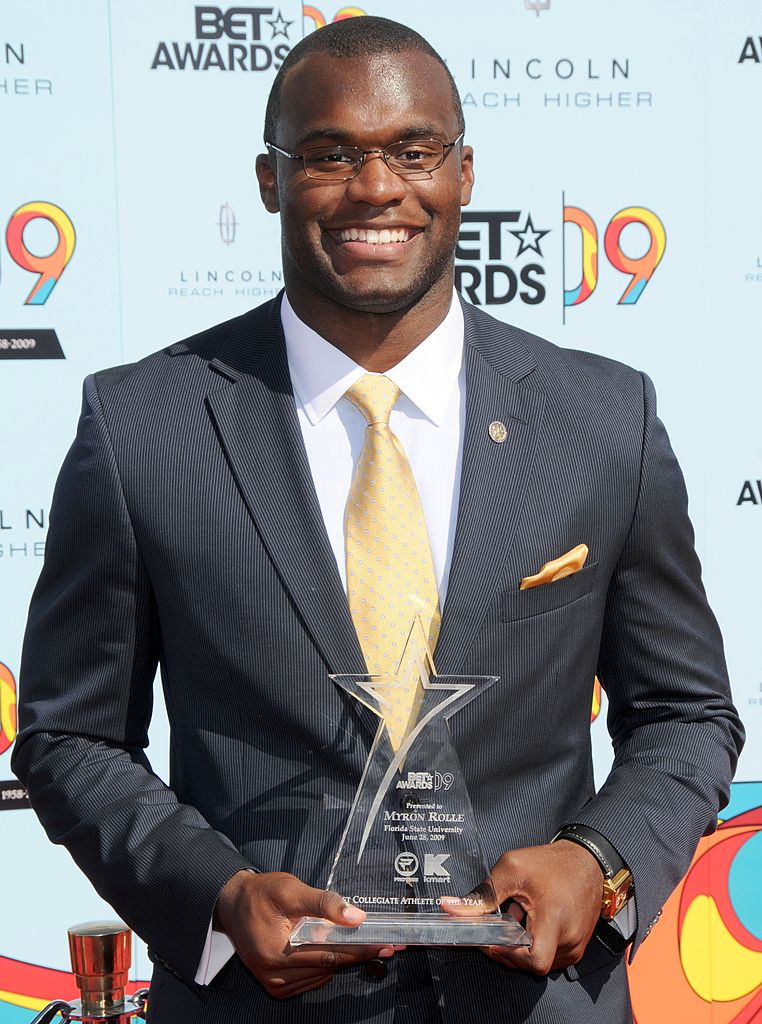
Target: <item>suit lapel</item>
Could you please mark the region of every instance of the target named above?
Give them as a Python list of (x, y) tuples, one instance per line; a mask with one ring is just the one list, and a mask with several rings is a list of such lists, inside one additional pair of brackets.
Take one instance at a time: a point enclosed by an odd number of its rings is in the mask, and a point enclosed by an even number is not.
[(211, 366), (231, 383), (209, 392), (207, 403), (232, 472), (269, 555), (305, 625), (331, 672), (366, 671), (333, 552), (322, 519), (295, 408), (277, 300), (265, 308), (231, 323), (219, 351)]
[[(522, 512), (527, 484), (531, 474), (544, 404), (544, 394), (522, 381), (534, 368), (534, 361), (512, 328), (478, 316), (465, 303), (466, 419), (459, 502), (454, 549), (441, 631), (434, 657), (439, 674), (454, 674), (459, 672), (499, 586), (508, 551)], [(491, 439), (488, 426), (496, 420), (505, 425), (507, 434), (502, 444)]]
[[(227, 382), (209, 392), (207, 403), (231, 469), (271, 559), (329, 671), (364, 672), (364, 662), (314, 488), (294, 404), (277, 301), (230, 324), (212, 366)], [(511, 328), (477, 314), (464, 303), (467, 407), (456, 537), (441, 630), (435, 658), (439, 673), (458, 673), (496, 592), (511, 541), (519, 521), (542, 417), (544, 394), (523, 382), (535, 365)], [(506, 442), (496, 443), (488, 434), (489, 424), (496, 420), (506, 424)]]

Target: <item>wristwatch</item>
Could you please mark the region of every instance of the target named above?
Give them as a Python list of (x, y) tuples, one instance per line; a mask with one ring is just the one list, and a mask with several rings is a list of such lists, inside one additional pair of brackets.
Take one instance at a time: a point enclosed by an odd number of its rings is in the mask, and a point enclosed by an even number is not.
[(604, 874), (601, 910), (601, 917), (607, 921), (611, 921), (627, 903), (634, 894), (632, 874), (613, 846), (596, 830), (582, 824), (574, 823), (563, 826), (550, 842), (562, 839), (574, 842), (588, 850), (597, 860)]

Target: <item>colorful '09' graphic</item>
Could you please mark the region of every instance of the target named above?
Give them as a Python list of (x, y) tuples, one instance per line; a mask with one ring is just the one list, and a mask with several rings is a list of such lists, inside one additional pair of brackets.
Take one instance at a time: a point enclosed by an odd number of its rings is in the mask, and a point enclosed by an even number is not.
[[(619, 299), (617, 304), (632, 305), (636, 303), (663, 257), (666, 246), (666, 231), (660, 218), (652, 211), (644, 207), (628, 207), (619, 211), (611, 218), (604, 235), (604, 247), (607, 259), (613, 268), (625, 274), (631, 275), (631, 280)], [(584, 209), (564, 205), (564, 224), (575, 224), (580, 230), (582, 274), (580, 283), (576, 287), (564, 289), (564, 307), (576, 306), (586, 301), (595, 290), (598, 283), (598, 232), (594, 220)], [(630, 257), (622, 249), (620, 237), (625, 228), (632, 224), (640, 224), (649, 234), (649, 245), (647, 251), (639, 257)]]
[(9, 668), (4, 664), (0, 662), (0, 755), (8, 750), (14, 741), (16, 736), (17, 719), (16, 714), (16, 685), (14, 677)]
[(564, 290), (564, 306), (570, 306), (577, 305), (587, 300), (596, 288), (598, 277), (598, 235), (595, 223), (587, 212), (577, 207), (568, 207), (564, 206), (564, 224), (574, 224), (579, 227), (581, 234), (582, 256), (582, 275), (580, 283), (576, 288)]
[[(632, 275), (632, 279), (619, 300), (619, 304), (635, 304), (662, 258), (666, 245), (666, 232), (660, 219), (649, 209), (638, 207), (631, 207), (619, 211), (611, 220), (605, 232), (604, 245), (607, 258), (613, 267), (623, 273)], [(631, 223), (642, 224), (649, 233), (650, 239), (649, 248), (643, 256), (634, 259), (627, 256), (622, 250), (620, 243), (620, 236), (625, 227)]]
[[(10, 256), (20, 268), (41, 275), (25, 300), (26, 305), (41, 305), (45, 303), (72, 257), (76, 242), (76, 233), (71, 220), (60, 207), (46, 201), (33, 201), (20, 206), (11, 216), (6, 231), (6, 242)], [(51, 253), (41, 256), (31, 252), (24, 243), (24, 232), (30, 222), (40, 217), (52, 224), (58, 235), (57, 245)]]
[[(325, 16), (317, 7), (310, 5), (303, 5), (303, 17), (311, 19), (314, 25), (314, 29), (319, 29), (325, 27), (327, 20)], [(333, 23), (350, 18), (366, 15), (366, 12), (360, 8), (355, 6), (347, 6), (340, 9), (333, 17)]]

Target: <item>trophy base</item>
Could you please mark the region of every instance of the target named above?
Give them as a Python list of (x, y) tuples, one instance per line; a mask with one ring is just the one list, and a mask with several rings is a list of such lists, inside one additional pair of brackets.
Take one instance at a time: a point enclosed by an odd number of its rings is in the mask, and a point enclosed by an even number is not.
[(297, 924), (290, 937), (291, 946), (314, 945), (390, 945), (433, 946), (531, 946), (531, 937), (521, 925), (510, 917), (464, 918), (449, 917), (443, 914), (390, 914), (368, 913), (366, 920), (356, 927), (339, 926), (320, 918), (304, 917)]

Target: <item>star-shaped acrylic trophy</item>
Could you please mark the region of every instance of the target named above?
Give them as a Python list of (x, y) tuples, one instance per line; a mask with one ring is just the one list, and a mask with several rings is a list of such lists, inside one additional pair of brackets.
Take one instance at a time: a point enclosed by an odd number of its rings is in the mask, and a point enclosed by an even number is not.
[[(380, 721), (326, 886), (367, 913), (364, 923), (352, 928), (334, 925), (324, 919), (305, 917), (298, 922), (290, 939), (292, 945), (382, 944), (491, 946), (528, 946), (532, 940), (521, 924), (500, 910), (458, 757), (451, 740), (447, 720), (499, 678), (495, 676), (437, 676), (421, 620), (416, 619), (395, 675), (331, 675), (332, 680), (377, 715)], [(406, 729), (394, 737), (386, 726), (385, 713), (413, 688), (414, 695)]]

